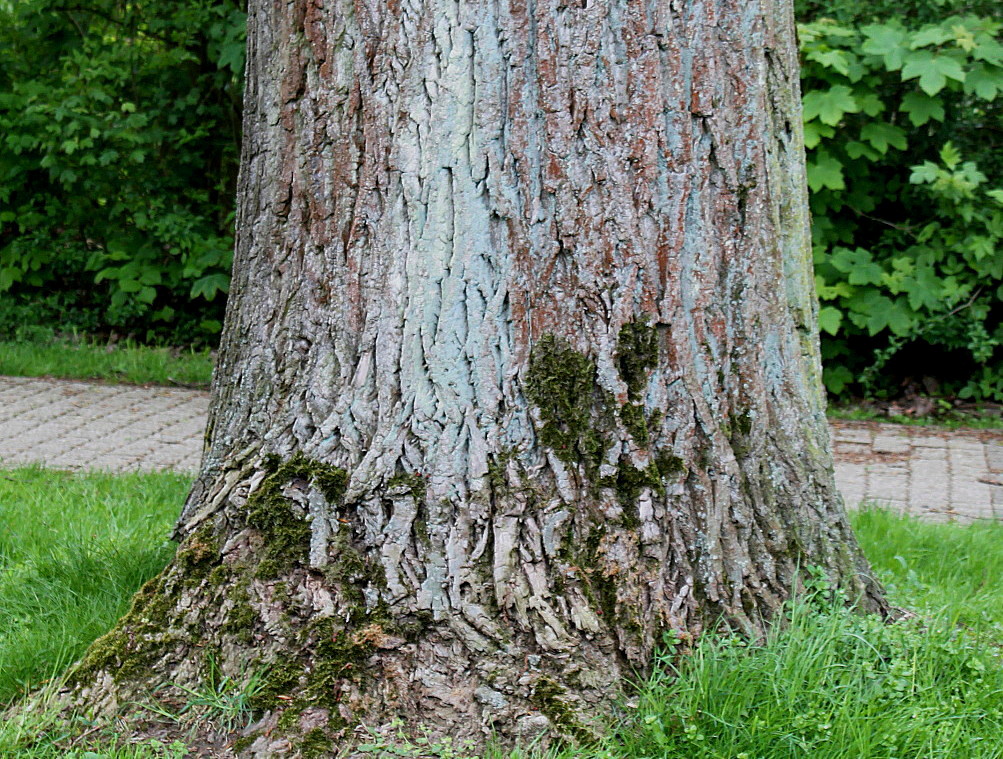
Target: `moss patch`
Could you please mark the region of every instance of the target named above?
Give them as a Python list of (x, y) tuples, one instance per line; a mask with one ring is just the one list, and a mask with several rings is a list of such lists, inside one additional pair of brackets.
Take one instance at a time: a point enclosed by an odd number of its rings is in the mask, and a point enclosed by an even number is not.
[(538, 433), (542, 443), (553, 450), (560, 460), (570, 463), (582, 463), (591, 475), (596, 472), (609, 445), (607, 438), (600, 430), (608, 418), (614, 405), (611, 395), (598, 387), (595, 363), (572, 348), (567, 342), (547, 334), (534, 347), (531, 353), (526, 382), (526, 393), (531, 402), (539, 408), (543, 424)]
[(597, 388), (595, 364), (563, 341), (547, 334), (532, 350), (527, 378), (527, 396), (540, 409), (543, 425), (539, 431), (541, 442), (554, 450), (559, 459), (571, 463), (579, 460), (597, 467), (605, 447), (605, 441), (592, 427), (593, 398)]
[(311, 531), (306, 517), (282, 492), (283, 487), (298, 482), (318, 488), (332, 507), (340, 505), (347, 485), (348, 477), (344, 470), (308, 459), (300, 453), (283, 463), (273, 455), (266, 457), (265, 468), (269, 474), (248, 501), (247, 524), (261, 533), (264, 539), (263, 554), (255, 575), (262, 579), (278, 576), (298, 562), (305, 561), (309, 550)]
[(294, 695), (299, 689), (301, 680), (305, 671), (304, 663), (297, 658), (290, 656), (279, 660), (266, 667), (260, 686), (249, 700), (249, 704), (253, 710), (258, 712), (268, 710), (284, 704), (285, 700), (281, 697)]
[(649, 442), (649, 433), (647, 420), (645, 419), (644, 408), (642, 404), (626, 403), (620, 409), (620, 416), (625, 428), (639, 445), (643, 447), (647, 446)]
[(650, 425), (661, 423), (661, 412), (656, 410), (648, 420), (642, 400), (648, 374), (658, 361), (657, 332), (643, 321), (624, 324), (619, 333), (617, 357), (618, 370), (628, 390), (628, 402), (619, 406), (611, 393), (599, 386), (594, 362), (572, 348), (567, 342), (552, 335), (545, 335), (532, 349), (526, 381), (528, 399), (539, 408), (542, 424), (538, 431), (540, 442), (553, 450), (562, 461), (582, 464), (590, 477), (595, 477), (611, 444), (610, 439), (617, 415), (623, 427), (641, 447), (647, 447), (650, 442)]
[(388, 587), (383, 565), (377, 560), (369, 559), (353, 546), (347, 530), (341, 530), (336, 535), (333, 542), (333, 559), (323, 570), (325, 578), (336, 588), (358, 613), (366, 613), (365, 588), (371, 586), (381, 589)]
[(596, 737), (581, 721), (565, 699), (566, 691), (563, 687), (550, 677), (542, 676), (535, 681), (531, 697), (531, 701), (551, 722), (559, 732), (580, 743), (586, 744), (594, 742)]
[(277, 726), (282, 733), (296, 732), (299, 716), (307, 707), (323, 707), (330, 711), (329, 727), (338, 728), (346, 726), (339, 716), (338, 706), (344, 681), (348, 681), (360, 686), (370, 679), (367, 663), (386, 636), (383, 628), (371, 618), (362, 619), (355, 625), (347, 626), (330, 616), (310, 623), (297, 637), (296, 654), (280, 659), (267, 667), (263, 683), (254, 696), (251, 705), (257, 712), (282, 707), (284, 711)]
[(644, 321), (637, 321), (623, 325), (618, 333), (617, 364), (621, 378), (627, 386), (629, 399), (636, 401), (642, 397), (647, 380), (648, 372), (658, 364), (658, 344), (656, 330)]
[(246, 579), (230, 590), (229, 597), (233, 605), (229, 612), (221, 630), (225, 634), (233, 635), (238, 641), (249, 645), (253, 639), (253, 627), (258, 617), (250, 602), (250, 597), (247, 590), (248, 584)]
[(332, 752), (332, 741), (325, 732), (325, 731), (319, 728), (314, 728), (306, 733), (303, 737), (300, 743), (300, 751), (303, 759), (319, 759), (322, 757), (330, 756)]
[(238, 738), (233, 742), (230, 748), (234, 755), (238, 756), (255, 742), (259, 736), (259, 733), (255, 732), (252, 734)]
[(655, 463), (660, 477), (666, 480), (677, 480), (686, 475), (688, 468), (685, 462), (681, 458), (663, 451), (655, 455)]
[(193, 587), (208, 579), (221, 564), (220, 542), (212, 533), (212, 528), (207, 525), (190, 535), (179, 548), (175, 558), (175, 562), (181, 573), (182, 581), (186, 587)]
[(168, 622), (175, 603), (164, 591), (164, 578), (168, 569), (160, 575), (147, 582), (134, 597), (130, 610), (112, 630), (92, 643), (84, 657), (68, 674), (67, 682), (71, 684), (87, 682), (101, 672), (108, 672), (117, 683), (140, 677), (148, 672), (149, 667), (155, 660), (175, 639), (168, 630)]
[(387, 483), (388, 490), (403, 490), (412, 496), (416, 502), (420, 502), (424, 501), (427, 490), (427, 484), (424, 478), (418, 473), (398, 473), (389, 479)]

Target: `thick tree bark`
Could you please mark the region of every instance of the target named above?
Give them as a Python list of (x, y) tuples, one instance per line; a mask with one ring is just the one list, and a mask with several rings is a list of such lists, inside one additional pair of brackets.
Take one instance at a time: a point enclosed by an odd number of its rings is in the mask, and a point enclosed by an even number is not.
[(790, 0), (420, 1), (257, 0), (250, 7), (248, 78), (235, 268), (202, 470), (178, 526), (178, 560), (144, 591), (130, 616), (93, 650), (74, 675), (79, 698), (110, 707), (145, 677), (183, 683), (198, 677), (198, 651), (210, 651), (232, 671), (249, 662), (270, 672), (257, 704), (274, 713), (245, 755), (293, 753), (301, 738), (350, 746), (355, 725), (384, 726), (394, 718), (479, 742), (491, 729), (508, 742), (543, 734), (585, 737), (624, 692), (624, 678), (645, 670), (664, 634), (690, 636), (720, 622), (758, 636), (809, 567), (818, 566), (870, 610), (883, 604), (851, 533), (833, 481), (817, 347), (794, 32)]

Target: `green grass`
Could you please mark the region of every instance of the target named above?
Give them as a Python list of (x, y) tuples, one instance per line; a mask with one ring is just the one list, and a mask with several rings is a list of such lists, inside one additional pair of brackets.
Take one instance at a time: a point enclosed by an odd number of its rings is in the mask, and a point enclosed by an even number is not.
[(940, 614), (968, 627), (983, 631), (992, 631), (1003, 645), (1003, 523), (985, 521), (962, 527), (950, 524), (933, 524), (899, 516), (886, 510), (874, 508), (853, 512), (851, 518), (858, 538), (875, 571), (884, 582), (893, 603), (923, 612)]
[(213, 365), (209, 351), (177, 350), (135, 345), (130, 343), (109, 345), (57, 341), (48, 343), (14, 342), (0, 342), (0, 375), (32, 377), (49, 377), (84, 380), (98, 380), (136, 384), (177, 385), (199, 387), (207, 387), (211, 379)]
[(860, 406), (845, 406), (829, 405), (827, 412), (828, 418), (833, 420), (856, 421), (870, 421), (915, 426), (944, 428), (953, 430), (964, 429), (981, 429), (994, 430), (1003, 429), (1003, 416), (999, 412), (999, 405), (985, 404), (985, 408), (978, 412), (969, 412), (952, 409), (930, 416), (909, 416), (898, 414), (889, 415), (879, 410)]
[(189, 487), (189, 477), (173, 474), (70, 474), (36, 467), (0, 471), (0, 632), (0, 704), (6, 704), (27, 690), (58, 674), (81, 655), (90, 642), (109, 628), (128, 609), (129, 599), (142, 583), (163, 569), (174, 549), (166, 539)]
[[(968, 527), (923, 523), (877, 510), (864, 510), (852, 515), (860, 540), (895, 604), (915, 609), (919, 615), (891, 625), (849, 612), (821, 582), (809, 595), (789, 605), (786, 624), (776, 626), (767, 640), (753, 644), (735, 636), (707, 635), (689, 652), (670, 639), (625, 717), (597, 746), (549, 753), (551, 759), (941, 759), (1003, 759), (1003, 667), (999, 658), (1003, 634), (1003, 524), (979, 524)], [(6, 528), (0, 540), (0, 699), (19, 699), (24, 689), (56, 675), (125, 610), (132, 592), (166, 563), (172, 550), (163, 540), (186, 491), (187, 478), (171, 475), (73, 475), (37, 469), (8, 470), (0, 478), (0, 515)], [(30, 759), (85, 758), (85, 747), (103, 759), (147, 759), (184, 756), (181, 746), (127, 745), (111, 733), (99, 732), (76, 744), (71, 737), (87, 731), (86, 721), (56, 729), (44, 690), (31, 707), (0, 725), (0, 756)], [(394, 742), (375, 737), (365, 754), (459, 759), (472, 753), (453, 743), (409, 743), (403, 736)], [(241, 694), (226, 687), (194, 694), (193, 706), (216, 701), (244, 720)], [(492, 759), (529, 757), (525, 752), (488, 752)]]

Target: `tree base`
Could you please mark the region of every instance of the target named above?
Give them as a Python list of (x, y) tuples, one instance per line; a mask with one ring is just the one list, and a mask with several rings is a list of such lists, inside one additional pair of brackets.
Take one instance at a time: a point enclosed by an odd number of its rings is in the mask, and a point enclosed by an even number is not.
[[(139, 591), (129, 612), (113, 630), (95, 642), (69, 674), (63, 700), (70, 709), (111, 717), (137, 705), (150, 704), (155, 710), (176, 713), (197, 693), (213, 692), (224, 677), (241, 691), (257, 720), (248, 730), (230, 734), (226, 750), (236, 757), (325, 756), (346, 751), (378, 734), (389, 740), (403, 729), (409, 737), (444, 737), (482, 747), (492, 737), (508, 745), (546, 744), (551, 741), (588, 741), (596, 736), (622, 682), (614, 651), (584, 650), (578, 658), (544, 656), (528, 637), (513, 633), (507, 643), (474, 650), (455, 633), (456, 620), (436, 620), (431, 612), (396, 614), (371, 591), (373, 566), (357, 551), (343, 543), (331, 564), (318, 570), (294, 562), (284, 567), (263, 548), (260, 532), (250, 526), (235, 532), (224, 545), (216, 536), (226, 534), (222, 515), (185, 539), (171, 565)], [(209, 738), (214, 756), (222, 756), (219, 731)]]

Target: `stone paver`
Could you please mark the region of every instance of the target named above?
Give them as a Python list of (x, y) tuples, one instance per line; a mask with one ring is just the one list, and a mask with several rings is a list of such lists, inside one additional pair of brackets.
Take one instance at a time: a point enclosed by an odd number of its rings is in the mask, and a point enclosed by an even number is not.
[(968, 522), (979, 520), (1003, 521), (1003, 431), (949, 430), (866, 422), (837, 422), (832, 423), (837, 483), (849, 507), (857, 507), (863, 502), (872, 502), (934, 520)]
[[(178, 389), (106, 385), (58, 380), (0, 377), (0, 465), (10, 466), (34, 463), (65, 469), (154, 470), (171, 469), (194, 474), (198, 467), (208, 402), (207, 392)], [(1003, 520), (1003, 431), (958, 431), (867, 422), (836, 422), (832, 423), (836, 481), (850, 508), (869, 501), (934, 520), (968, 522), (976, 520)]]
[(63, 469), (156, 470), (170, 469), (192, 473), (197, 472), (208, 405), (208, 393), (181, 389), (111, 385), (44, 379), (0, 377), (0, 462), (5, 466), (39, 463)]

